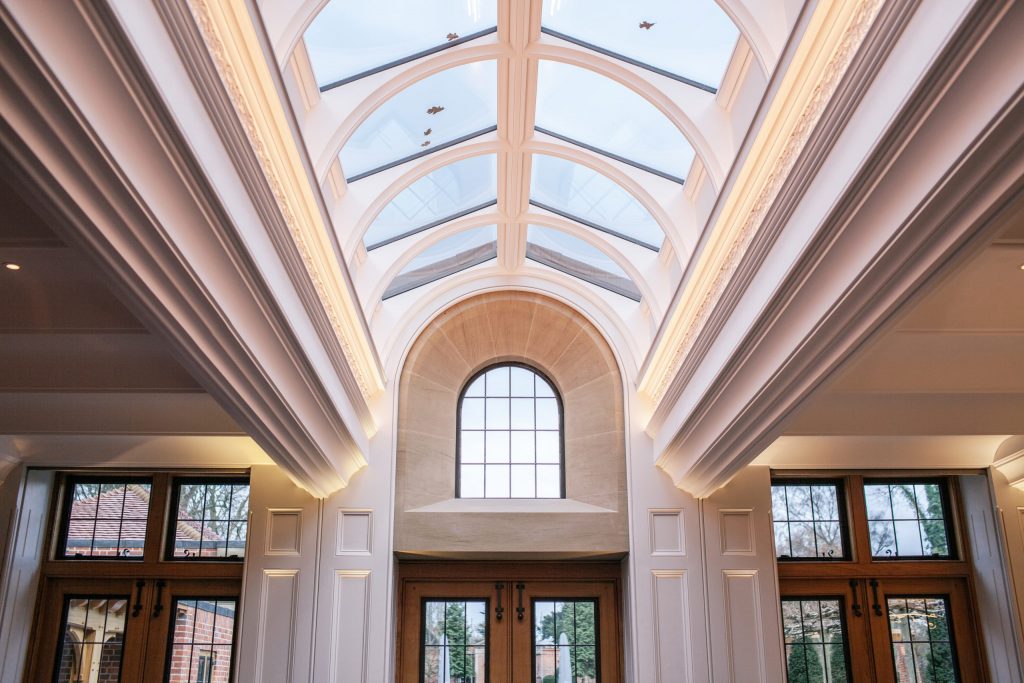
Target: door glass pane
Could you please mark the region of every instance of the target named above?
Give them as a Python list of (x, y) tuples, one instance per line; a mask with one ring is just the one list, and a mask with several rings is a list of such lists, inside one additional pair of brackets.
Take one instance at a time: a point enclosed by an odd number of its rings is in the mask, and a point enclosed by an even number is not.
[(849, 678), (845, 625), (843, 619), (842, 601), (838, 599), (782, 599), (782, 613), (786, 651), (787, 679), (788, 683), (845, 683)]
[(956, 683), (960, 680), (957, 669), (949, 622), (949, 600), (940, 596), (915, 596), (911, 597), (889, 597), (887, 603), (894, 667), (898, 683)]
[(486, 680), (487, 602), (483, 600), (426, 600), (423, 607), (422, 662), (421, 682), (426, 683), (482, 683)]
[(597, 632), (597, 600), (583, 600), (555, 601), (533, 600), (534, 680), (553, 683), (593, 683), (600, 680)]
[(871, 546), (873, 557), (886, 559), (913, 558), (948, 558), (952, 556), (946, 519), (945, 489), (941, 483), (933, 481), (898, 481), (867, 483), (864, 488)]
[(121, 680), (121, 671), (126, 623), (126, 613), (129, 602), (128, 596), (99, 597), (76, 597), (66, 597), (63, 610), (62, 637), (56, 679), (57, 683), (114, 683)]
[(199, 598), (174, 599), (173, 617), (174, 621), (170, 645), (171, 651), (165, 680), (169, 683), (213, 683), (228, 682), (231, 671), (233, 638), (235, 631), (236, 600), (230, 599)]

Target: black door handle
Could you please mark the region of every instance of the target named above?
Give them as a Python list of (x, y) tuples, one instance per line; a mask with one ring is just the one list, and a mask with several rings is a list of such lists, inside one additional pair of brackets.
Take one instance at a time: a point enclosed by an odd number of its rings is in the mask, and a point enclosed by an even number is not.
[(869, 581), (873, 594), (873, 603), (872, 608), (876, 616), (882, 616), (883, 614), (882, 608), (879, 602), (878, 591), (879, 582), (873, 578)]
[(851, 608), (854, 616), (859, 617), (863, 616), (862, 608), (859, 602), (858, 581), (855, 579), (849, 579), (849, 585), (851, 589), (852, 599)]
[(131, 617), (137, 617), (143, 608), (141, 597), (142, 599), (142, 590), (145, 585), (145, 581), (142, 580), (138, 580), (135, 585), (136, 589), (135, 603), (132, 608)]
[(517, 618), (521, 622), (524, 618), (525, 609), (523, 605), (523, 592), (525, 588), (525, 583), (520, 582), (515, 585), (518, 592), (518, 604), (516, 608)]
[(156, 583), (157, 592), (156, 597), (156, 603), (151, 617), (155, 618), (159, 616), (163, 610), (164, 607), (162, 601), (163, 588), (167, 585), (164, 580), (158, 580)]
[(502, 596), (502, 591), (505, 585), (503, 582), (497, 582), (495, 586), (497, 593), (497, 597), (495, 611), (495, 616), (497, 621), (502, 621), (504, 610)]

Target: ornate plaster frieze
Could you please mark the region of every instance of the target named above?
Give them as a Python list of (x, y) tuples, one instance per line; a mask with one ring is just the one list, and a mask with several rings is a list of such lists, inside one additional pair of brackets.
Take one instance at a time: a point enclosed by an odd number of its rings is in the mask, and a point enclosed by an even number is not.
[(646, 369), (640, 379), (639, 389), (656, 406), (662, 401), (698, 336), (718, 303), (752, 241), (764, 223), (770, 209), (841, 82), (883, 4), (880, 0), (861, 0), (850, 3), (823, 3), (817, 8), (758, 135), (747, 157), (691, 278), (664, 324), (663, 333), (650, 353)]
[(282, 107), (244, 2), (237, 0), (188, 0), (189, 7), (268, 183), (313, 285), (328, 317), (364, 400), (369, 399), (383, 389), (383, 379), (369, 335), (361, 319), (358, 303), (330, 241), (329, 234), (309, 185)]

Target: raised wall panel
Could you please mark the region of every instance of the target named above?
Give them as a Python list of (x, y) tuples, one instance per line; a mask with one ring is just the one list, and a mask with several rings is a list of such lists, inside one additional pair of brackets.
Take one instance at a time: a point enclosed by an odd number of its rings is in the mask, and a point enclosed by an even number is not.
[(762, 611), (757, 571), (739, 570), (723, 570), (723, 576), (725, 603), (724, 608), (726, 643), (730, 666), (730, 680), (738, 682), (766, 681), (764, 662), (764, 642), (767, 635), (762, 626)]
[(318, 543), (321, 503), (296, 485), (282, 469), (274, 465), (256, 465), (250, 469), (250, 547), (246, 558), (236, 676), (238, 681), (249, 683), (310, 683), (313, 646), (313, 622), (316, 611)]
[(339, 509), (336, 550), (336, 555), (371, 555), (372, 519), (372, 512), (368, 510)]
[(294, 640), (296, 621), (298, 590), (300, 574), (299, 570), (280, 569), (263, 571), (259, 605), (259, 647), (257, 651), (256, 683), (290, 683), (292, 679), (292, 658), (296, 650)]
[(366, 659), (367, 633), (369, 629), (370, 570), (336, 570), (334, 577), (334, 590), (332, 608), (332, 621), (330, 653), (332, 683), (364, 683), (366, 676)]
[(685, 555), (685, 540), (683, 528), (682, 511), (677, 509), (673, 510), (651, 509), (650, 514), (651, 555)]
[(689, 630), (690, 616), (687, 580), (687, 572), (683, 570), (653, 570), (653, 597), (655, 620), (655, 644), (657, 683), (688, 683), (693, 680), (692, 664), (694, 660), (692, 652), (692, 642)]
[(302, 510), (298, 509), (268, 509), (268, 517), (265, 554), (270, 555), (297, 556), (301, 555)]
[(727, 509), (719, 510), (720, 522), (719, 526), (720, 532), (720, 546), (722, 555), (755, 555), (752, 509)]
[(700, 502), (701, 518), (704, 527), (706, 574), (711, 681), (736, 683), (755, 683), (784, 680), (784, 655), (774, 542), (771, 524), (771, 486), (770, 469), (760, 466), (749, 466), (739, 472), (728, 484)]

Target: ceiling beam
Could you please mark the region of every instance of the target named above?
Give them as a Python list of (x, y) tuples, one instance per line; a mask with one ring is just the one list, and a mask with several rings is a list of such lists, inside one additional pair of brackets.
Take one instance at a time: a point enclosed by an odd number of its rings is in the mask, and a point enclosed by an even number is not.
[(239, 435), (244, 434), (234, 419), (219, 406), (215, 399), (205, 392), (152, 393), (148, 392), (26, 392), (0, 392), (0, 434), (62, 434), (66, 435), (119, 434)]
[[(159, 18), (151, 17), (131, 40), (105, 4), (78, 4), (58, 16), (34, 2), (17, 2), (0, 7), (0, 94), (3, 119), (0, 136), (5, 162), (24, 192), (62, 239), (94, 257), (138, 318), (166, 341), (177, 358), (214, 398), (193, 398), (210, 406), (210, 432), (219, 430), (211, 404), (219, 403), (300, 486), (321, 497), (346, 485), (353, 474), (364, 466), (368, 437), (332, 373), (314, 331), (300, 339), (295, 332), (306, 312), (298, 302), (285, 309), (279, 296), (289, 295), (288, 302), (302, 301), (294, 290), (288, 293), (282, 281), (266, 279), (285, 269), (272, 248), (260, 253), (258, 262), (249, 249), (260, 242), (260, 220), (247, 221), (243, 231), (225, 205), (259, 216), (267, 207), (253, 205), (230, 161), (226, 161), (215, 134), (198, 148), (184, 135), (148, 68), (186, 69), (165, 51), (160, 60), (144, 64), (134, 47), (139, 44), (155, 50), (168, 45), (167, 37), (145, 41), (146, 32), (163, 31)], [(175, 107), (198, 98), (185, 76), (163, 81), (179, 89)], [(132, 2), (127, 11), (153, 13), (152, 6)], [(205, 164), (219, 164), (216, 190)], [(182, 394), (164, 394), (161, 401), (185, 400)], [(46, 428), (46, 414), (35, 417), (41, 430)], [(192, 106), (190, 117), (203, 111), (201, 106)]]
[[(805, 86), (833, 94), (852, 108), (848, 112), (828, 101), (819, 103), (822, 111), (844, 114), (822, 116), (800, 155), (813, 155), (814, 176), (781, 180), (816, 188), (815, 193), (792, 196), (783, 188), (775, 196), (793, 204), (780, 216), (770, 202), (755, 215), (774, 224), (775, 249), (753, 262), (732, 302), (691, 300), (692, 311), (704, 320), (722, 315), (713, 343), (693, 358), (692, 333), (679, 327), (678, 348), (658, 347), (693, 366), (683, 379), (660, 360), (649, 365), (641, 389), (656, 399), (672, 385), (671, 400), (656, 408), (651, 427), (660, 464), (679, 486), (699, 496), (709, 495), (771, 443), (805, 401), (864, 342), (892, 321), (895, 311), (987, 245), (1024, 207), (1024, 112), (1017, 64), (1024, 60), (1024, 47), (1016, 36), (1024, 7), (978, 5), (964, 16), (952, 17), (930, 4), (888, 5), (879, 18), (893, 25), (874, 26), (862, 52), (845, 56), (850, 69), (819, 72), (836, 83)], [(929, 66), (909, 97), (899, 73), (881, 68), (886, 59), (907, 59), (906, 50)], [(931, 27), (905, 36), (909, 10), (927, 14), (915, 25)], [(954, 30), (938, 32), (930, 22), (952, 22)], [(870, 65), (877, 77), (862, 84), (863, 69)], [(741, 273), (722, 263), (724, 281)], [(742, 184), (730, 192), (740, 202), (746, 193)], [(878, 140), (870, 150), (863, 150), (863, 139)], [(903, 94), (897, 100), (884, 93), (897, 89)], [(873, 99), (863, 99), (870, 84)], [(785, 173), (798, 173), (799, 162)]]

